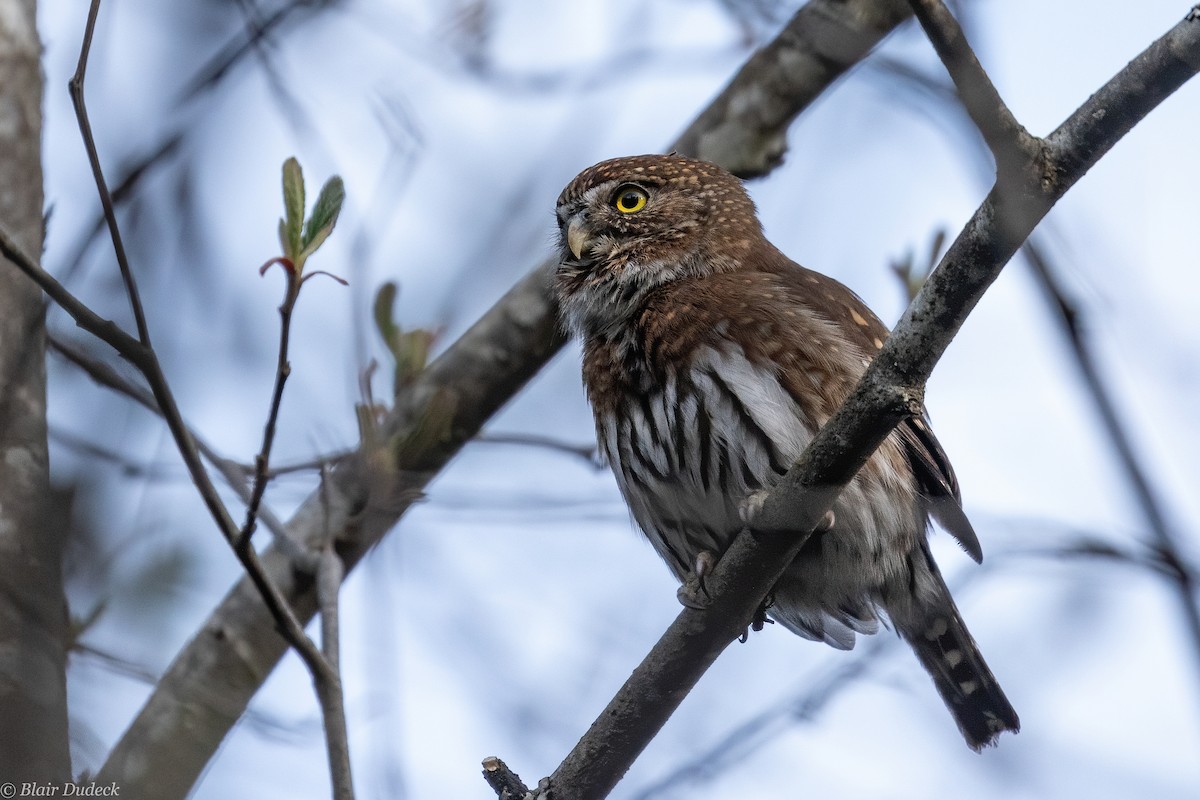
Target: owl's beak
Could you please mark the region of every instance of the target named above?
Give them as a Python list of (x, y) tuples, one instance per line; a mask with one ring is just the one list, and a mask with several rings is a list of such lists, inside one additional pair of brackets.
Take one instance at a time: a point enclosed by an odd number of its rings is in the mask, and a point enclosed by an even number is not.
[(583, 219), (579, 216), (573, 216), (569, 221), (566, 236), (568, 247), (576, 259), (581, 259), (591, 243), (591, 233)]

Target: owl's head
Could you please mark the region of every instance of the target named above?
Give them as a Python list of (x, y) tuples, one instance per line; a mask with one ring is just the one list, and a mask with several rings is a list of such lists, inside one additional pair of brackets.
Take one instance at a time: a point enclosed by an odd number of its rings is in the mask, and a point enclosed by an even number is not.
[(556, 289), (564, 322), (573, 333), (589, 336), (611, 334), (636, 314), (651, 291), (671, 281), (736, 269), (763, 239), (755, 209), (740, 180), (715, 164), (669, 155), (641, 155), (603, 161), (581, 172), (560, 194), (556, 210), (559, 229), (559, 266), (556, 277)]

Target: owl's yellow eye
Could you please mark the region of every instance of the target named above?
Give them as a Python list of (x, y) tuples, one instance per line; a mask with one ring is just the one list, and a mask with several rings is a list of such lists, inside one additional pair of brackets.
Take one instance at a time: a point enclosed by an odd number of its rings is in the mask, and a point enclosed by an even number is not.
[(637, 185), (626, 185), (619, 188), (616, 193), (613, 202), (614, 207), (623, 214), (631, 214), (641, 211), (646, 205), (649, 199), (647, 193)]

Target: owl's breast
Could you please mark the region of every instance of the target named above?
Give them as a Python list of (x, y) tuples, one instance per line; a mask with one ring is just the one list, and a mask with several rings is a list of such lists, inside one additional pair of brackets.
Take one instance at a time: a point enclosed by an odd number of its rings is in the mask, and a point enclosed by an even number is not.
[(653, 366), (643, 359), (626, 369), (614, 358), (603, 371), (593, 362), (585, 373), (593, 403), (600, 447), (636, 520), (678, 575), (686, 574), (699, 550), (722, 552), (741, 527), (739, 506), (749, 493), (769, 485), (795, 461), (813, 434), (800, 410), (770, 369), (751, 364), (735, 344), (719, 348), (703, 346), (676, 367)]

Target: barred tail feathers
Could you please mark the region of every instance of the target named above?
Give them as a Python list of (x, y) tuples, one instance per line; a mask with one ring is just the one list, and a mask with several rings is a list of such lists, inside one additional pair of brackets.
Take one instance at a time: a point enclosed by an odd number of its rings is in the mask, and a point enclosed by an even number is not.
[(1002, 731), (1019, 732), (1019, 718), (988, 666), (963, 621), (936, 566), (926, 549), (924, 561), (929, 567), (935, 588), (932, 598), (914, 604), (917, 613), (893, 617), (898, 632), (910, 644), (954, 718), (967, 744), (975, 751), (994, 744)]

